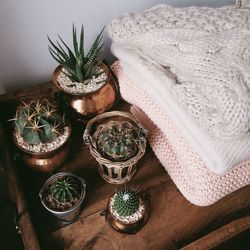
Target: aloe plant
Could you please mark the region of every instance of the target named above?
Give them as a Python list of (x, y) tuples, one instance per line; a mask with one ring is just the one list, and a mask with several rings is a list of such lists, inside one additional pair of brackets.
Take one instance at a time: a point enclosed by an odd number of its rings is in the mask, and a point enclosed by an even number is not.
[(64, 116), (61, 116), (56, 109), (56, 106), (48, 101), (47, 99), (35, 99), (28, 102), (22, 101), (22, 104), (17, 107), (16, 113), (14, 118), (9, 121), (14, 121), (15, 129), (20, 133), (24, 140), (26, 142), (32, 145), (35, 145), (52, 141), (58, 137), (62, 133), (64, 126), (65, 128), (65, 123)]
[(82, 24), (80, 36), (78, 41), (77, 36), (77, 31), (75, 26), (73, 23), (73, 52), (70, 48), (58, 34), (60, 42), (53, 43), (51, 39), (48, 37), (49, 43), (50, 41), (49, 51), (52, 57), (61, 65), (62, 65), (66, 72), (62, 72), (67, 75), (72, 82), (79, 82), (84, 84), (88, 84), (89, 80), (94, 77), (96, 78), (105, 72), (102, 70), (98, 70), (98, 66), (101, 64), (98, 61), (98, 59), (103, 50), (104, 43), (102, 42), (104, 27), (101, 31), (96, 38), (94, 42), (91, 47), (87, 53), (85, 52), (84, 43), (84, 29)]

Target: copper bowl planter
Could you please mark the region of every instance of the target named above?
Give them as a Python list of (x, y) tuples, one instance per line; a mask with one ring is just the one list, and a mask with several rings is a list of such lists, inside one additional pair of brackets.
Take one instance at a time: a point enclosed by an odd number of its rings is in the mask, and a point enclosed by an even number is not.
[(102, 63), (101, 62), (100, 66), (104, 71), (108, 77), (107, 82), (103, 86), (96, 90), (92, 92), (83, 94), (83, 93), (78, 94), (74, 93), (67, 92), (66, 90), (61, 87), (57, 80), (58, 77), (62, 70), (62, 66), (58, 66), (53, 73), (53, 77), (52, 80), (57, 89), (61, 91), (67, 104), (76, 114), (81, 116), (87, 119), (89, 119), (110, 109), (114, 106), (117, 99), (118, 99), (119, 93), (118, 86), (115, 78), (106, 64)]
[(136, 233), (145, 225), (149, 218), (151, 210), (150, 201), (149, 197), (147, 196), (144, 198), (143, 199), (140, 195), (140, 202), (142, 202), (144, 207), (144, 211), (141, 218), (137, 221), (133, 222), (128, 222), (126, 223), (119, 220), (112, 214), (111, 209), (110, 201), (111, 199), (114, 195), (113, 195), (109, 198), (107, 206), (105, 213), (106, 220), (111, 227), (115, 230), (121, 233), (131, 234), (135, 234)]
[(13, 139), (15, 144), (20, 151), (21, 153), (22, 159), (26, 166), (36, 171), (45, 172), (50, 172), (58, 168), (65, 161), (69, 154), (70, 148), (70, 143), (71, 127), (72, 126), (68, 125), (69, 130), (69, 134), (68, 137), (64, 143), (57, 148), (53, 150), (52, 151), (39, 153), (35, 152), (31, 152), (26, 150), (19, 145), (15, 136), (13, 134)]

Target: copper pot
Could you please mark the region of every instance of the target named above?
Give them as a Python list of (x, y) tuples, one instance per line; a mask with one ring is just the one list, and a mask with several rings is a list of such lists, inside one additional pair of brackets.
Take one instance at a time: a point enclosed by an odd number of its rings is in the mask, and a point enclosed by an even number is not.
[(40, 153), (30, 152), (24, 149), (18, 144), (15, 136), (13, 136), (14, 142), (15, 144), (21, 152), (22, 154), (22, 158), (25, 164), (26, 165), (32, 169), (37, 171), (44, 172), (50, 172), (58, 168), (65, 161), (69, 154), (70, 148), (70, 142), (71, 128), (68, 124), (69, 128), (69, 135), (67, 139), (61, 146), (57, 148), (52, 151), (44, 153)]
[(100, 66), (105, 72), (107, 74), (108, 78), (107, 82), (101, 87), (95, 91), (89, 93), (83, 94), (77, 94), (68, 92), (59, 85), (57, 79), (62, 69), (61, 65), (57, 67), (53, 73), (53, 77), (52, 79), (55, 86), (64, 94), (64, 98), (68, 105), (70, 107), (79, 115), (87, 119), (89, 119), (110, 109), (114, 106), (115, 102), (118, 98), (119, 93), (117, 84), (115, 78), (109, 69), (108, 66), (101, 62)]
[(144, 207), (144, 212), (142, 218), (135, 222), (127, 223), (123, 222), (119, 220), (114, 217), (111, 211), (110, 204), (110, 202), (111, 198), (115, 195), (113, 195), (109, 198), (108, 202), (107, 207), (105, 212), (106, 220), (112, 228), (121, 233), (134, 234), (136, 233), (145, 225), (149, 218), (150, 212), (150, 204), (149, 197), (146, 197), (144, 200), (141, 196), (139, 200), (143, 203)]

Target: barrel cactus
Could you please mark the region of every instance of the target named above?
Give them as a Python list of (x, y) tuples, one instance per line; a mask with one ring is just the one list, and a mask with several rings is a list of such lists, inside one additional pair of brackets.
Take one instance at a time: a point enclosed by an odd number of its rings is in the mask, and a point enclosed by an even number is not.
[(65, 121), (64, 116), (61, 116), (56, 109), (55, 105), (51, 103), (46, 99), (36, 99), (28, 102), (22, 101), (22, 104), (17, 108), (15, 116), (12, 120), (14, 123), (16, 131), (18, 131), (23, 138), (26, 143), (33, 145), (37, 145), (37, 144), (50, 142), (57, 138), (62, 132), (65, 125)]
[(59, 203), (62, 203), (71, 202), (79, 196), (79, 186), (76, 181), (73, 177), (65, 176), (62, 177), (57, 179), (50, 187), (50, 191), (51, 195), (54, 199), (56, 201)]
[(114, 209), (119, 215), (124, 217), (129, 216), (137, 212), (139, 208), (140, 198), (137, 192), (131, 189), (126, 190), (119, 191), (115, 194), (114, 199), (114, 203), (113, 207)]
[(98, 134), (96, 142), (98, 150), (100, 151), (103, 156), (115, 161), (124, 161), (134, 156), (138, 152), (139, 136), (139, 129), (130, 123), (126, 121), (121, 122), (117, 121), (112, 121), (107, 124), (101, 125), (98, 131)]

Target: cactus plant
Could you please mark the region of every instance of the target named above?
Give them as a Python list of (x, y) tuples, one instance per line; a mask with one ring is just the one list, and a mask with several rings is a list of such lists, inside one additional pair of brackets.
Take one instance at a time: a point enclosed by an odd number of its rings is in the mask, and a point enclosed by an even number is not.
[(62, 203), (71, 202), (76, 198), (79, 196), (79, 186), (74, 178), (68, 176), (64, 176), (60, 178), (58, 178), (52, 185), (51, 183), (50, 189), (51, 195), (58, 203)]
[(100, 126), (98, 136), (96, 141), (98, 150), (102, 153), (104, 157), (108, 157), (112, 160), (119, 161), (124, 161), (134, 156), (138, 152), (139, 130), (138, 128), (134, 126), (130, 123), (126, 121), (121, 122), (117, 121), (112, 121), (107, 124)]
[[(99, 66), (101, 62), (98, 63), (97, 60), (101, 53), (104, 45), (102, 42), (102, 36), (104, 27), (96, 38), (89, 51), (85, 54), (84, 43), (84, 29), (82, 25), (79, 42), (77, 36), (77, 32), (76, 28), (73, 23), (73, 41), (74, 53), (59, 35), (59, 37), (61, 44), (58, 41), (56, 46), (48, 36), (49, 43), (50, 41), (49, 51), (51, 55), (66, 71), (61, 71), (66, 74), (71, 81), (85, 84), (85, 85), (89, 83), (90, 79), (96, 78), (105, 72), (102, 70), (98, 70), (98, 66)], [(73, 82), (70, 86), (75, 86)], [(98, 84), (101, 82), (95, 82)]]
[(61, 134), (65, 125), (64, 116), (60, 116), (54, 104), (50, 103), (47, 99), (34, 99), (34, 100), (27, 102), (22, 101), (22, 104), (17, 108), (16, 112), (15, 117), (10, 120), (14, 121), (15, 128), (20, 134), (23, 137), (24, 141), (32, 145), (38, 145), (36, 144), (51, 142)]
[(139, 208), (140, 198), (136, 191), (131, 189), (126, 189), (116, 193), (114, 197), (114, 203), (113, 207), (114, 209), (119, 215), (124, 217), (129, 216), (133, 214), (138, 211)]

